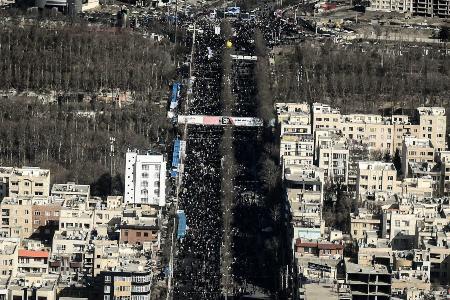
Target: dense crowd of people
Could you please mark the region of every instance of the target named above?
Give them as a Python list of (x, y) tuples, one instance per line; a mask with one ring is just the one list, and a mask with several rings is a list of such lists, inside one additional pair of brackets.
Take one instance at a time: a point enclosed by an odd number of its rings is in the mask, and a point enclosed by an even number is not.
[[(264, 247), (259, 236), (261, 223), (268, 224), (267, 215), (260, 200), (260, 188), (257, 171), (258, 159), (261, 149), (260, 128), (242, 128), (236, 127), (232, 129), (233, 149), (237, 166), (233, 186), (234, 197), (231, 207), (224, 205), (221, 195), (221, 172), (225, 163), (220, 148), (224, 133), (224, 127), (189, 125), (187, 137), (186, 157), (184, 163), (183, 186), (179, 199), (179, 208), (185, 210), (188, 228), (185, 238), (179, 241), (174, 277), (174, 299), (219, 299), (224, 292), (222, 277), (230, 275), (229, 284), (226, 288), (226, 293), (231, 296), (251, 295), (262, 291), (258, 287), (261, 282), (261, 258), (257, 251), (257, 247)], [(222, 115), (223, 107), (221, 96), (221, 88), (223, 72), (223, 51), (227, 37), (214, 31), (214, 27), (219, 25), (212, 22), (198, 22), (197, 26), (203, 33), (196, 35), (192, 67), (194, 78), (193, 91), (188, 100), (188, 114), (193, 115)], [(233, 116), (256, 117), (256, 89), (254, 75), (255, 61), (247, 60), (233, 60), (230, 77), (233, 96)], [(254, 24), (234, 22), (232, 39), (234, 54), (250, 56), (255, 55), (254, 38)], [(224, 255), (224, 249), (229, 249), (232, 255)], [(223, 226), (229, 217), (231, 226)], [(225, 241), (232, 241), (228, 248)], [(220, 261), (231, 258), (230, 262)], [(223, 238), (229, 235), (230, 239)]]

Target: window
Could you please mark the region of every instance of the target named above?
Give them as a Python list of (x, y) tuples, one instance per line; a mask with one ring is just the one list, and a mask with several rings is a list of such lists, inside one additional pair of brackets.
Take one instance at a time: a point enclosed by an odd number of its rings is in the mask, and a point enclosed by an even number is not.
[(11, 182), (11, 185), (16, 186), (18, 186), (18, 182)]
[(111, 276), (105, 276), (105, 282), (111, 282)]
[(128, 231), (125, 231), (125, 236), (128, 236)]
[(37, 192), (37, 190), (34, 194), (37, 196), (42, 196), (43, 194), (43, 192)]
[(104, 300), (110, 300), (110, 296), (108, 295), (104, 295)]
[(139, 237), (141, 237), (141, 232), (136, 232), (136, 236)]
[(106, 293), (110, 293), (110, 286), (109, 285), (105, 285), (104, 288), (104, 292)]
[(144, 237), (148, 237), (148, 232), (144, 232)]
[(43, 187), (43, 183), (40, 183), (36, 182), (35, 185), (37, 187)]
[(141, 183), (141, 187), (145, 188), (148, 187), (148, 181), (142, 181)]
[(400, 226), (400, 220), (396, 220), (395, 222), (395, 226)]
[(26, 186), (30, 186), (30, 182), (27, 181), (23, 184)]
[(40, 216), (40, 211), (35, 211), (34, 214), (36, 216)]

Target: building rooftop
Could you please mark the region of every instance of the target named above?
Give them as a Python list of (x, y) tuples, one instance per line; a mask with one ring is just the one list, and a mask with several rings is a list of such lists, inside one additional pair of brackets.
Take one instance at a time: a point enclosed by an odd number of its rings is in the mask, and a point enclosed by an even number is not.
[(52, 186), (51, 193), (55, 193), (62, 194), (66, 193), (75, 194), (79, 194), (77, 193), (84, 194), (89, 193), (90, 189), (90, 185), (80, 185), (76, 184), (73, 182), (67, 182), (69, 183), (61, 184), (55, 184)]
[(354, 273), (375, 274), (390, 274), (386, 266), (382, 265), (378, 265), (378, 264), (371, 266), (368, 267), (346, 261), (345, 264), (346, 272), (349, 273)]
[(364, 170), (395, 170), (395, 167), (393, 163), (386, 162), (380, 161), (361, 161), (359, 162), (358, 163), (359, 169)]

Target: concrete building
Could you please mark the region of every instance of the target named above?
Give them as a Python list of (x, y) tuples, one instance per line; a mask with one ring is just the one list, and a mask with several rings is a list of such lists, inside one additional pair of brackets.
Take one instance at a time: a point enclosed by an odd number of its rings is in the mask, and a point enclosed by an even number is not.
[(19, 244), (18, 240), (6, 240), (0, 240), (0, 279), (8, 279), (12, 276), (16, 276), (17, 272), (18, 264), (18, 258)]
[(447, 197), (450, 196), (450, 151), (441, 151), (439, 152), (438, 153), (438, 158), (437, 160), (439, 164), (440, 162), (441, 178), (440, 195)]
[(80, 185), (76, 184), (73, 182), (69, 182), (65, 184), (55, 184), (52, 186), (51, 193), (52, 196), (56, 196), (65, 199), (78, 198), (82, 200), (89, 200), (90, 196), (90, 185)]
[(366, 267), (346, 261), (345, 263), (346, 277), (346, 283), (350, 286), (352, 298), (353, 300), (371, 299), (386, 300), (391, 299), (391, 274), (385, 265), (375, 265), (370, 267)]
[(360, 161), (358, 165), (357, 184), (357, 195), (358, 199), (367, 192), (373, 192), (378, 190), (385, 191), (393, 192), (397, 192), (399, 184), (397, 181), (397, 172), (393, 164), (394, 163), (387, 163), (379, 161)]
[(17, 268), (19, 273), (27, 274), (31, 273), (36, 274), (44, 274), (48, 273), (48, 260), (50, 255), (49, 251), (43, 250), (35, 250), (19, 249), (18, 254), (18, 264)]
[(162, 155), (140, 154), (136, 152), (126, 152), (126, 159), (125, 182), (125, 189), (124, 202), (127, 204), (139, 205), (144, 204), (148, 204), (162, 207), (165, 206), (165, 196), (166, 164), (164, 156)]
[(27, 274), (23, 275), (17, 276), (11, 279), (8, 286), (8, 299), (16, 299), (57, 300), (57, 293), (58, 283), (60, 278), (58, 275), (44, 274)]
[(59, 198), (52, 196), (45, 198), (33, 198), (32, 203), (32, 223), (33, 233), (37, 236), (39, 236), (41, 240), (48, 240), (50, 241), (54, 233), (59, 227), (60, 212), (64, 201), (62, 198)]
[(408, 177), (409, 173), (409, 162), (422, 163), (428, 163), (430, 164), (434, 162), (434, 148), (429, 138), (418, 138), (410, 136), (405, 136), (402, 147), (402, 172), (405, 177)]
[(50, 178), (50, 170), (41, 169), (36, 167), (24, 167), (20, 168), (6, 167), (0, 167), (0, 199), (8, 196), (12, 197), (17, 196), (49, 196)]
[(313, 131), (318, 129), (331, 128), (341, 128), (341, 114), (339, 109), (333, 108), (329, 105), (320, 103), (314, 103), (312, 109), (312, 125)]
[(103, 300), (124, 299), (131, 299), (150, 300), (151, 286), (152, 279), (153, 277), (152, 272), (147, 263), (148, 262), (145, 258), (128, 259), (123, 259), (121, 264), (110, 271), (102, 271), (99, 275), (103, 284)]
[(326, 241), (316, 240), (307, 240), (297, 239), (294, 246), (294, 252), (296, 257), (308, 257), (329, 258), (338, 259), (343, 257), (343, 253), (344, 245), (337, 243), (331, 243)]
[(23, 239), (31, 236), (33, 232), (32, 197), (5, 197), (0, 203), (0, 207), (2, 211), (2, 219), (1, 232), (2, 236), (9, 237), (15, 237)]
[(446, 127), (447, 125), (445, 108), (441, 107), (420, 107), (416, 109), (419, 116), (420, 134), (421, 134), (420, 138), (426, 138), (430, 140), (432, 144), (436, 151), (442, 151), (446, 150), (446, 144), (445, 140), (446, 134)]
[(285, 177), (286, 200), (289, 206), (290, 213), (293, 220), (300, 220), (314, 226), (320, 225), (322, 218), (321, 212), (323, 204), (323, 170), (320, 169), (314, 166), (306, 168), (307, 167), (300, 167), (294, 168), (293, 166), (286, 170)]
[(347, 186), (348, 182), (349, 150), (345, 139), (339, 138), (332, 135), (327, 137), (319, 137), (318, 140), (319, 147), (318, 152), (318, 166), (324, 170), (324, 176), (326, 181), (337, 183), (338, 182)]
[(160, 241), (160, 231), (159, 229), (157, 212), (154, 210), (125, 210), (123, 213), (122, 222), (119, 226), (120, 230), (120, 235), (119, 242), (127, 244), (143, 246), (145, 244), (149, 244), (159, 249)]
[(358, 243), (362, 243), (365, 239), (365, 233), (368, 231), (373, 231), (377, 233), (377, 236), (379, 236), (381, 232), (381, 220), (380, 216), (365, 212), (361, 211), (357, 214), (351, 214), (351, 221), (350, 226), (352, 239)]
[(285, 135), (281, 137), (280, 154), (280, 160), (282, 161), (283, 171), (291, 165), (313, 165), (313, 161), (314, 141), (312, 135), (299, 135), (295, 136), (291, 135)]

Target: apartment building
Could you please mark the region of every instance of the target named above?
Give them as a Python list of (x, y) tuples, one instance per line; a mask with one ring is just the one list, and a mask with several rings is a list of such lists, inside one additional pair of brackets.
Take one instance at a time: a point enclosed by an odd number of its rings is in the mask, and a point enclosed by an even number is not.
[(19, 243), (18, 239), (14, 240), (13, 239), (9, 240), (4, 239), (0, 241), (0, 279), (8, 279), (12, 276), (16, 276), (17, 273), (18, 261)]
[(428, 138), (431, 142), (436, 151), (442, 151), (446, 150), (446, 144), (445, 140), (446, 132), (446, 121), (445, 108), (441, 107), (420, 107), (416, 109), (419, 116), (420, 134), (419, 138)]
[(18, 249), (18, 272), (26, 274), (31, 273), (40, 274), (44, 274), (48, 273), (48, 260), (51, 252), (44, 250), (36, 250)]
[(361, 161), (358, 163), (357, 184), (356, 182), (357, 189), (357, 193), (358, 199), (367, 192), (373, 192), (379, 190), (393, 192), (393, 193), (397, 192), (399, 188), (399, 184), (397, 180), (397, 172), (393, 164), (379, 161)]
[(347, 185), (348, 184), (349, 152), (348, 146), (346, 140), (340, 137), (333, 135), (327, 136), (320, 136), (318, 139), (318, 143), (319, 147), (318, 152), (318, 167), (324, 170), (324, 175), (327, 181), (336, 183), (338, 182), (342, 184)]
[(76, 198), (83, 200), (89, 200), (90, 196), (90, 185), (79, 185), (73, 182), (67, 182), (69, 183), (61, 184), (53, 184), (51, 191), (51, 195), (54, 196), (65, 199)]
[(413, 13), (413, 2), (415, 1), (409, 0), (371, 0), (370, 3), (370, 8), (374, 10), (387, 11), (387, 12), (392, 11), (394, 11), (402, 13)]
[(319, 240), (311, 240), (297, 239), (294, 246), (294, 253), (296, 257), (308, 257), (329, 258), (333, 258), (335, 259), (342, 258), (343, 254), (344, 245), (337, 243), (333, 243), (325, 241)]
[(54, 233), (59, 227), (60, 212), (64, 201), (62, 198), (58, 198), (54, 196), (52, 196), (45, 198), (33, 198), (32, 203), (32, 223), (33, 233), (37, 234), (42, 240), (50, 240), (53, 236)]
[(130, 259), (121, 258), (121, 264), (110, 271), (102, 271), (99, 276), (100, 276), (103, 287), (103, 300), (122, 299), (129, 299), (150, 300), (152, 277), (152, 272), (147, 263), (147, 260), (138, 258)]
[(119, 226), (120, 231), (120, 235), (119, 242), (122, 243), (134, 245), (140, 245), (149, 244), (154, 246), (159, 247), (160, 241), (160, 233), (156, 211), (150, 210), (127, 210), (123, 212), (122, 222)]
[(24, 196), (23, 197), (19, 197), (6, 197), (1, 200), (0, 204), (0, 208), (2, 212), (2, 222), (1, 231), (3, 236), (8, 237), (15, 237), (23, 239), (30, 237), (33, 232), (32, 198)]
[(282, 161), (283, 171), (291, 165), (313, 165), (314, 141), (312, 135), (285, 135), (281, 137), (280, 152), (280, 161)]
[(70, 230), (59, 230), (54, 234), (52, 246), (52, 254), (49, 261), (50, 272), (53, 274), (59, 274), (68, 280), (72, 280), (76, 278), (77, 274), (88, 276), (92, 276), (93, 272), (93, 246), (90, 242), (92, 238), (92, 232), (83, 230), (77, 230), (74, 229)]
[(10, 299), (14, 300), (18, 299), (23, 300), (27, 299), (38, 300), (56, 300), (59, 280), (59, 276), (50, 274), (43, 274), (35, 273), (37, 274), (30, 273), (32, 274), (24, 274), (15, 277), (11, 279), (7, 287), (9, 297), (6, 299)]
[(42, 169), (35, 167), (24, 167), (20, 168), (8, 167), (0, 167), (0, 199), (8, 196), (12, 197), (17, 196), (49, 196), (50, 178), (50, 170)]
[(438, 153), (438, 161), (441, 165), (441, 180), (440, 195), (447, 197), (450, 196), (450, 151), (441, 151), (439, 152)]
[(323, 172), (324, 171), (314, 166), (309, 167), (291, 167), (287, 169), (284, 178), (285, 180), (286, 198), (291, 214), (293, 220), (301, 220), (313, 226), (321, 225), (321, 211), (323, 203), (323, 187), (324, 177)]
[(94, 209), (89, 207), (89, 202), (82, 199), (74, 198), (65, 200), (63, 205), (60, 211), (59, 226), (59, 230), (83, 230), (88, 231), (93, 228), (94, 220)]
[(369, 231), (373, 231), (377, 233), (377, 236), (379, 236), (381, 232), (381, 219), (379, 215), (374, 214), (366, 212), (362, 209), (361, 209), (358, 214), (351, 214), (350, 228), (350, 232), (352, 239), (358, 243), (362, 243), (365, 239), (365, 233)]
[(132, 152), (128, 151), (126, 155), (125, 186), (124, 202), (128, 204), (138, 205), (145, 204), (155, 205), (160, 207), (165, 206), (165, 190), (166, 168), (166, 162), (163, 155), (140, 154), (137, 152)]
[(433, 163), (435, 154), (433, 146), (430, 139), (426, 138), (418, 138), (410, 136), (405, 136), (403, 141), (402, 148), (402, 172), (405, 177), (408, 177), (410, 168), (409, 164), (410, 162), (421, 163)]
[(103, 271), (111, 271), (119, 265), (119, 256), (120, 258), (119, 247), (117, 241), (105, 240), (94, 240), (94, 269), (93, 276), (95, 277), (99, 275)]

